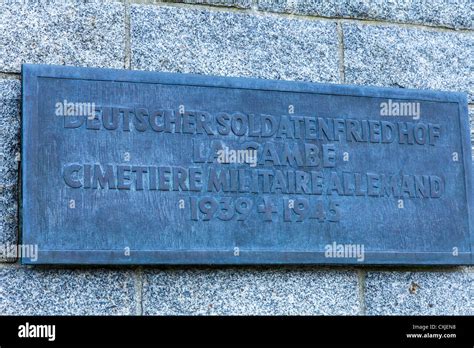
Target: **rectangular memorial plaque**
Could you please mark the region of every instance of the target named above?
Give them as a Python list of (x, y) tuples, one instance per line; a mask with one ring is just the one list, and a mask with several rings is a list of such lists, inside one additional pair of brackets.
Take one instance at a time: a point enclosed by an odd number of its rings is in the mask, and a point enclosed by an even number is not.
[(473, 239), (472, 225), (471, 156), (466, 95), (459, 93), (361, 87), (147, 72), (35, 65), (24, 65), (22, 70), (23, 94), (22, 161), (22, 245), (38, 245), (38, 260), (23, 257), (23, 263), (60, 264), (261, 264), (286, 263), (361, 264), (471, 264)]

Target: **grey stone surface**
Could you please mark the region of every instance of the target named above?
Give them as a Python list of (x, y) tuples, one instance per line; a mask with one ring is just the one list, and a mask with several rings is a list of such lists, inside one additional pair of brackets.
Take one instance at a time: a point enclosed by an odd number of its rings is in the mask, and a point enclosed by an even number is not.
[(21, 85), (20, 80), (15, 78), (11, 75), (10, 74), (11, 78), (1, 78), (0, 76), (0, 99), (3, 100), (9, 100), (13, 99), (15, 100), (19, 100), (21, 96), (21, 91), (20, 93)]
[(196, 268), (192, 269), (168, 268), (160, 270), (148, 269), (144, 271), (143, 298), (143, 315), (337, 315), (359, 315), (358, 288), (358, 279), (356, 271), (305, 267), (254, 267), (252, 268)]
[(323, 82), (338, 82), (338, 41), (336, 23), (298, 20), (220, 11), (189, 9), (179, 7), (131, 5), (131, 31), (132, 69), (153, 70), (176, 72), (231, 76), (242, 76), (291, 80), (303, 80)]
[(384, 0), (264, 0), (258, 0), (258, 9), (265, 11), (279, 12), (336, 18), (353, 18), (358, 19), (381, 20), (393, 22), (418, 24), (456, 28), (474, 28), (473, 20), (474, 2), (470, 0), (458, 0), (454, 1), (438, 0), (406, 0), (402, 1)]
[(39, 267), (28, 268), (11, 265), (7, 266), (0, 266), (0, 315), (126, 315), (137, 314), (138, 308), (135, 287), (135, 278), (132, 270), (104, 269), (67, 269)]
[(469, 267), (452, 269), (452, 271), (435, 271), (393, 272), (378, 271), (368, 272), (366, 279), (366, 286), (365, 299), (367, 315), (474, 315), (474, 267)]
[(12, 184), (10, 185), (1, 185), (4, 187), (0, 187), (0, 263), (5, 262), (12, 262), (16, 261), (16, 254), (12, 254), (11, 250), (15, 250), (15, 246), (18, 242), (18, 184)]
[[(20, 121), (20, 80), (0, 80), (0, 246), (7, 246), (17, 243), (18, 217), (18, 167), (17, 154), (20, 150), (19, 145)], [(5, 253), (5, 247), (0, 247), (0, 262), (7, 261)]]
[(19, 150), (20, 120), (20, 80), (0, 80), (0, 184), (11, 184), (16, 182), (18, 177), (16, 155)]
[(22, 63), (40, 63), (51, 64), (123, 68), (125, 60), (125, 13), (123, 4), (116, 2), (97, 3), (99, 2), (85, 3), (81, 1), (57, 1), (0, 2), (0, 71), (7, 72), (19, 72)]
[(345, 82), (349, 84), (440, 90), (456, 91), (469, 93), (470, 100), (474, 100), (474, 43), (474, 33), (459, 33), (453, 32), (425, 30), (382, 25), (352, 24), (343, 24)]

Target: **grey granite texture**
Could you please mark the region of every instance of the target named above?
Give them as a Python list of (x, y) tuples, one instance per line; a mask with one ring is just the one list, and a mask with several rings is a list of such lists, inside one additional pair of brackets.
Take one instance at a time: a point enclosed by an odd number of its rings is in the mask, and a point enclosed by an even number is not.
[(20, 81), (15, 79), (0, 79), (0, 184), (12, 184), (17, 181), (18, 175), (16, 155), (19, 151), (20, 113)]
[[(5, 246), (16, 244), (18, 236), (18, 181), (19, 151), (20, 115), (20, 81), (12, 79), (4, 79), (0, 81), (0, 245)], [(7, 261), (6, 248), (2, 247), (0, 250), (0, 262)]]
[(451, 271), (439, 271), (433, 270), (409, 272), (379, 271), (368, 272), (366, 279), (365, 301), (367, 315), (474, 315), (474, 267), (469, 267), (451, 269)]
[(10, 185), (6, 185), (2, 184), (3, 187), (0, 187), (0, 263), (5, 262), (12, 262), (16, 261), (15, 246), (18, 242), (18, 185), (14, 184)]
[(0, 315), (7, 315), (128, 315), (137, 314), (139, 310), (134, 272), (130, 270), (94, 268), (90, 269), (66, 269), (42, 267), (29, 267), (3, 264), (0, 268)]
[(336, 18), (349, 18), (367, 20), (378, 20), (391, 22), (419, 24), (431, 26), (439, 26), (459, 29), (466, 28), (474, 29), (473, 13), (474, 11), (474, 2), (470, 0), (456, 0), (452, 1), (442, 0), (399, 0), (395, 1), (391, 0), (257, 0), (259, 10), (266, 11)]
[(353, 24), (345, 23), (343, 29), (345, 82), (349, 84), (440, 90), (464, 92), (469, 94), (469, 99), (473, 101), (474, 93), (474, 32), (462, 33), (429, 30), (380, 25)]
[(336, 23), (279, 18), (230, 12), (189, 9), (171, 6), (131, 5), (131, 55), (132, 69), (205, 74), (212, 75), (257, 77), (270, 79), (299, 80), (323, 82), (339, 82), (338, 63), (338, 40)]
[(125, 13), (123, 4), (115, 2), (97, 3), (99, 2), (85, 3), (81, 1), (57, 1), (0, 2), (0, 72), (19, 72), (22, 63), (39, 63), (50, 64), (123, 68), (125, 60)]
[(177, 268), (157, 269), (145, 269), (143, 276), (143, 315), (337, 315), (356, 315), (360, 313), (360, 304), (358, 300), (358, 279), (357, 272), (353, 270), (342, 270), (303, 266), (299, 267), (192, 268), (188, 269)]

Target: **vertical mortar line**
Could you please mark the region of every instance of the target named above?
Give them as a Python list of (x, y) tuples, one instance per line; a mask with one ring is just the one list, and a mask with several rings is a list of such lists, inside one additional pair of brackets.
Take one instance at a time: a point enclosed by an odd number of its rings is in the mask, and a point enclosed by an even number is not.
[(135, 270), (134, 272), (135, 276), (135, 297), (136, 311), (136, 315), (142, 316), (143, 314), (143, 270), (142, 266), (138, 266)]
[(0, 72), (0, 79), (14, 80), (18, 80), (21, 79), (21, 75), (20, 73), (12, 72)]
[(258, 0), (251, 0), (250, 3), (251, 3), (250, 8), (251, 10), (258, 11)]
[(359, 315), (366, 315), (366, 303), (365, 299), (366, 277), (366, 271), (361, 269), (357, 269), (358, 277), (358, 291), (359, 311)]
[(131, 69), (131, 33), (130, 12), (130, 0), (124, 0), (124, 15), (125, 21), (124, 25), (125, 29), (125, 38), (124, 36), (125, 44), (125, 55), (124, 68), (127, 69)]
[(341, 83), (345, 83), (344, 59), (344, 41), (342, 24), (340, 20), (338, 20), (337, 23), (338, 44), (339, 69), (339, 75), (340, 81)]

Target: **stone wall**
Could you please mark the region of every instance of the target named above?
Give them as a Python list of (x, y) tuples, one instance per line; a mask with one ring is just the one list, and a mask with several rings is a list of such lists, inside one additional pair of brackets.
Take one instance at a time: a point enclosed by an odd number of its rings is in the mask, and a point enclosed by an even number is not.
[[(469, 94), (470, 112), (474, 117), (474, 2), (467, 0), (288, 0), (189, 0), (168, 2), (148, 1), (76, 1), (2, 0), (0, 4), (0, 244), (18, 242), (18, 186), (19, 136), (21, 119), (20, 68), (22, 63), (38, 63), (250, 77), (331, 83), (461, 91)], [(325, 314), (329, 315), (428, 314), (474, 314), (474, 267), (324, 267), (320, 266), (202, 267), (28, 267), (12, 262), (2, 262), (0, 266), (0, 314), (93, 314), (102, 315), (138, 314)]]

